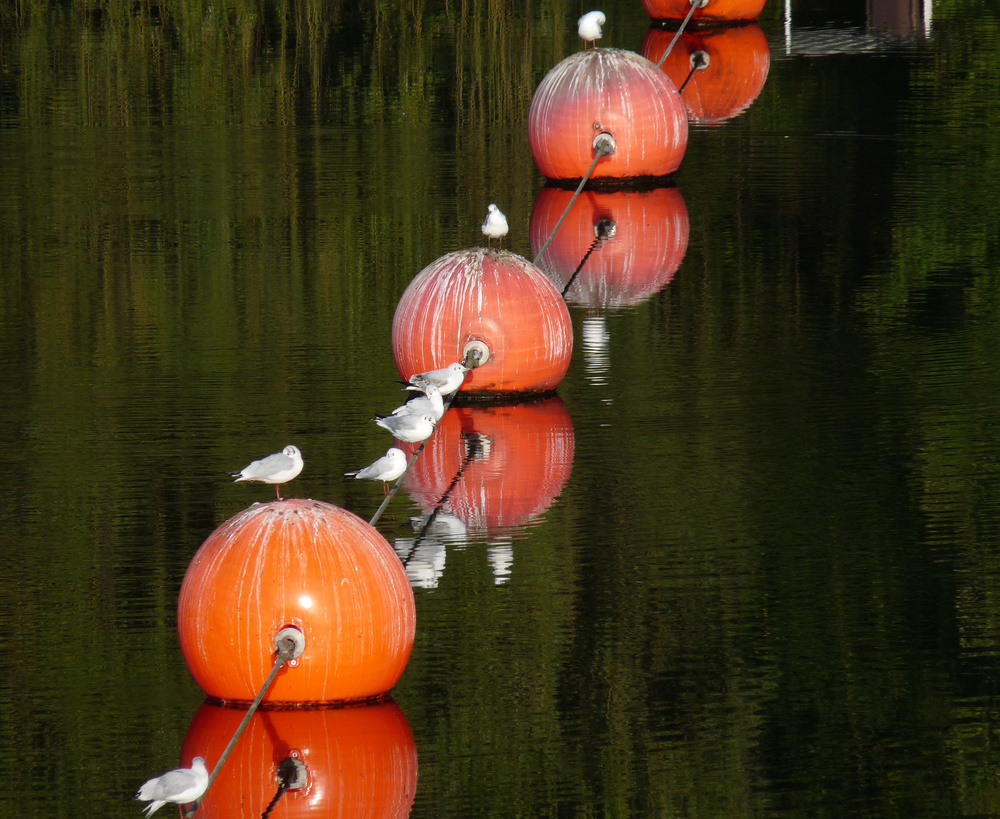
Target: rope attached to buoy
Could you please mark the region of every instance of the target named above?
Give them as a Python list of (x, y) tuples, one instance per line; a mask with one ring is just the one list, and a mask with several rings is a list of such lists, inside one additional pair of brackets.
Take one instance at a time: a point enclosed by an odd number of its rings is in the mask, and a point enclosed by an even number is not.
[(696, 10), (704, 7), (708, 4), (709, 0), (690, 0), (691, 7), (661, 58), (657, 63), (657, 68), (661, 68), (663, 63), (672, 50), (674, 46), (679, 39), (691, 18)]
[(412, 546), (404, 557), (399, 558), (405, 567), (408, 563), (427, 534), (434, 520), (443, 508), (452, 492), (457, 485), (469, 463), (482, 454), (483, 449), (480, 437), (477, 433), (463, 433), (463, 438), (469, 443), (459, 469), (447, 488), (440, 497), (415, 538)]
[(287, 756), (278, 766), (278, 791), (262, 813), (261, 819), (267, 819), (286, 791), (300, 789), (308, 785), (308, 775), (305, 764), (302, 760)]
[(684, 90), (696, 71), (700, 70), (704, 70), (708, 68), (710, 61), (709, 54), (701, 49), (692, 53), (690, 59), (691, 65), (691, 69), (684, 81), (678, 89), (678, 93), (682, 94)]
[[(369, 522), (373, 527), (402, 486), (406, 476), (421, 454), (430, 438), (422, 442), (408, 463), (406, 469), (393, 486)], [(471, 370), (477, 367), (482, 363), (482, 352), (480, 348), (470, 344), (472, 348), (468, 350), (462, 364)], [(442, 419), (449, 409), (461, 386), (461, 385), (444, 401)]]
[(533, 264), (537, 265), (539, 260), (550, 245), (558, 231), (567, 217), (573, 205), (589, 179), (599, 161), (603, 156), (613, 154), (617, 148), (614, 138), (610, 133), (602, 132), (595, 137), (593, 144), (595, 155), (593, 162), (581, 181), (551, 233), (533, 260)]
[(561, 293), (562, 297), (565, 298), (568, 291), (590, 256), (605, 240), (613, 238), (617, 231), (617, 224), (611, 219), (604, 218), (599, 220), (595, 226), (595, 239), (577, 267), (566, 283)]
[(300, 656), (305, 646), (304, 636), (300, 630), (293, 627), (289, 627), (279, 632), (275, 639), (275, 648), (276, 654), (273, 667), (226, 748), (221, 755), (210, 776), (205, 791), (193, 805), (186, 815), (190, 816), (197, 811), (215, 780), (274, 680), (285, 663)]

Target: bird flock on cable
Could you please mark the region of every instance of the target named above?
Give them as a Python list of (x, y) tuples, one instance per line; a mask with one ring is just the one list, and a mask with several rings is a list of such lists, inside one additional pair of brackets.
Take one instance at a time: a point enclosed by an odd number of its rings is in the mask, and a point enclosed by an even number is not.
[[(410, 443), (423, 442), (430, 437), (444, 413), (444, 398), (457, 391), (464, 381), (469, 368), (459, 361), (446, 367), (411, 376), (405, 389), (420, 392), (386, 416), (376, 416), (375, 423), (392, 433), (395, 439)], [(180, 806), (200, 800), (207, 789), (210, 777), (204, 757), (194, 757), (191, 768), (179, 768), (150, 779), (141, 786), (136, 796), (137, 800), (149, 802), (144, 811), (147, 818), (168, 803), (177, 804), (182, 817)], [(281, 501), (280, 486), (296, 478), (305, 465), (300, 451), (295, 445), (288, 445), (282, 451), (252, 462), (242, 470), (232, 473), (236, 481), (259, 482), (276, 485), (276, 499)], [(381, 481), (385, 493), (390, 483), (397, 480), (406, 472), (408, 465), (406, 454), (398, 447), (390, 447), (386, 454), (364, 468), (345, 473), (346, 477)], [(603, 36), (602, 27), (606, 22), (605, 13), (592, 10), (578, 19), (578, 33), (584, 44), (584, 50)], [(491, 203), (481, 229), (491, 247), (493, 239), (498, 240), (500, 247), (509, 230), (507, 218), (496, 205)]]
[[(447, 367), (411, 376), (405, 389), (421, 393), (384, 416), (376, 416), (375, 423), (392, 433), (395, 439), (409, 443), (423, 442), (430, 437), (444, 413), (444, 398), (455, 392), (462, 384), (469, 369), (462, 362), (455, 362)], [(294, 479), (302, 470), (304, 463), (300, 450), (295, 445), (288, 445), (280, 452), (252, 462), (242, 470), (233, 473), (237, 482), (246, 481), (275, 484), (277, 500), (281, 500), (280, 486)], [(408, 463), (405, 452), (393, 446), (383, 456), (367, 467), (346, 473), (346, 476), (383, 482), (384, 491), (388, 493), (388, 484), (398, 479), (405, 473)]]

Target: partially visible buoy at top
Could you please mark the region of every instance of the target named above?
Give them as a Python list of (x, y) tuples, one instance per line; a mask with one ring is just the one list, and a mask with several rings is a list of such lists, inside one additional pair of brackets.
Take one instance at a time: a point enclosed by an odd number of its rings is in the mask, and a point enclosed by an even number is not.
[(572, 54), (554, 67), (541, 81), (532, 101), (528, 125), (529, 144), (536, 165), (548, 179), (582, 179), (594, 161), (600, 146), (610, 146), (611, 151), (599, 159), (590, 178), (621, 179), (668, 176), (678, 169), (685, 153), (688, 136), (687, 114), (674, 85), (659, 68), (640, 55), (625, 50), (600, 48)]
[[(704, 125), (719, 124), (738, 115), (753, 103), (762, 90), (769, 72), (770, 51), (766, 36), (758, 23), (707, 29), (701, 28), (684, 32), (662, 64), (662, 69), (679, 88), (691, 76), (681, 96), (691, 122)], [(657, 64), (675, 36), (674, 31), (653, 25), (648, 31), (642, 46), (642, 54)], [(703, 68), (690, 73), (695, 60), (699, 61)]]
[(459, 390), (469, 393), (545, 393), (556, 389), (568, 370), (573, 344), (572, 327), (567, 307), (553, 284), (537, 267), (519, 255), (506, 251), (475, 248), (450, 253), (431, 263), (415, 277), (399, 300), (392, 326), (392, 347), (396, 365), (405, 381), (414, 374), (445, 367), (456, 361), (466, 361), (473, 367)]
[(274, 665), (275, 637), (287, 628), (301, 635), (302, 653), (282, 668), (262, 702), (272, 705), (366, 701), (384, 697), (400, 678), (410, 657), (415, 635), (415, 608), (411, 586), (391, 547), (373, 527), (347, 510), (315, 500), (291, 499), (254, 505), (225, 522), (211, 534), (192, 559), (181, 587), (178, 605), (178, 628), (182, 653), (195, 680), (208, 696), (231, 704), (252, 702)]
[[(694, 0), (700, 4), (691, 17), (693, 22), (715, 22), (748, 21), (757, 19), (764, 7), (766, 0)], [(655, 20), (683, 20), (689, 13), (692, 5), (691, 0), (643, 0), (643, 4), (649, 16)]]

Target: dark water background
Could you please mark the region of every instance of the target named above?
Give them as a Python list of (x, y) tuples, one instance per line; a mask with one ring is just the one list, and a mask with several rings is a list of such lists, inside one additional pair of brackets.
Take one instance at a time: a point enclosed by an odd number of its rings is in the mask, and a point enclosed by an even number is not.
[[(744, 112), (716, 126), (695, 126), (676, 182), (689, 218), (689, 239), (677, 272), (624, 308), (571, 303), (577, 350), (558, 397), (571, 429), (572, 468), (520, 484), (517, 508), (450, 518), (413, 567), (418, 619), (415, 653), (394, 695), (415, 737), (420, 775), (411, 816), (942, 817), (1000, 814), (996, 699), (1000, 691), (1000, 16), (991, 3), (940, 1), (913, 7), (771, 0), (759, 22), (770, 48), (766, 84)], [(3, 816), (137, 816), (136, 785), (177, 763), (187, 727), (203, 699), (179, 655), (174, 607), (188, 560), (215, 526), (272, 490), (228, 482), (226, 472), (294, 441), (307, 467), (285, 493), (328, 500), (368, 518), (381, 500), (380, 487), (342, 478), (390, 445), (369, 418), (400, 403), (389, 339), (394, 306), (413, 275), (444, 253), (478, 244), (486, 204), (496, 201), (511, 219), (510, 247), (531, 258), (528, 224), (543, 182), (530, 159), (525, 126), (533, 90), (552, 65), (576, 50), (578, 5), (475, 2), (110, 2), (0, 3), (0, 758)], [(651, 24), (639, 1), (613, 0), (602, 45), (639, 50)], [(404, 553), (411, 545), (421, 499), (401, 494), (378, 527)]]

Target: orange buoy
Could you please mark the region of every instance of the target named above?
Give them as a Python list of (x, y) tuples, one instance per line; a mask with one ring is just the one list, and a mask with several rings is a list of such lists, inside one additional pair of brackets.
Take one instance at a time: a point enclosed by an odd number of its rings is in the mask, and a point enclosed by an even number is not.
[[(659, 291), (671, 280), (685, 255), (689, 236), (689, 220), (687, 208), (679, 190), (673, 187), (644, 190), (587, 191), (579, 197), (538, 264), (562, 292), (572, 278), (566, 297), (578, 304), (594, 308), (612, 308), (637, 304)], [(539, 192), (530, 216), (530, 242), (535, 253), (541, 248), (565, 210), (573, 192), (547, 185)], [(587, 257), (599, 230), (609, 234)]]
[(392, 345), (396, 366), (405, 381), (413, 374), (439, 368), (464, 359), (471, 348), (481, 353), (481, 365), (469, 372), (461, 389), (465, 392), (498, 393), (540, 393), (555, 390), (568, 370), (573, 344), (572, 325), (565, 303), (549, 279), (527, 259), (507, 251), (475, 248), (449, 253), (429, 265), (416, 276), (399, 300), (392, 325)]
[[(756, 20), (765, 6), (765, 0), (709, 0), (705, 5), (695, 10), (692, 16), (692, 22), (719, 22)], [(690, 0), (643, 0), (643, 4), (649, 16), (655, 20), (683, 20), (689, 13), (691, 6)]]
[(570, 416), (562, 400), (555, 396), (541, 401), (516, 405), (452, 408), (442, 419), (435, 434), (405, 479), (404, 488), (428, 514), (445, 498), (443, 509), (458, 518), (469, 528), (489, 531), (525, 523), (545, 512), (568, 482), (572, 467), (574, 451), (574, 431)]
[[(256, 713), (199, 807), (197, 816), (207, 818), (262, 816), (277, 791), (278, 766), (288, 759), (295, 760), (300, 777), (282, 796), (273, 816), (335, 816), (341, 819), (368, 817), (407, 817), (412, 807), (418, 780), (418, 758), (413, 734), (399, 706), (391, 700), (378, 704), (339, 708), (272, 710)], [(193, 718), (182, 747), (182, 761), (202, 755), (213, 771), (229, 739), (233, 736), (246, 712), (205, 702)]]
[(688, 135), (687, 115), (676, 88), (655, 65), (639, 55), (625, 50), (600, 48), (576, 53), (556, 65), (543, 79), (535, 93), (530, 109), (528, 127), (531, 152), (538, 168), (548, 179), (582, 179), (596, 157), (595, 138), (602, 134), (610, 134), (615, 144), (614, 153), (601, 158), (591, 177), (621, 179), (665, 176), (677, 171), (686, 150)]
[[(746, 109), (760, 94), (769, 73), (770, 51), (766, 36), (759, 24), (751, 23), (742, 26), (684, 32), (662, 65), (662, 70), (680, 87), (691, 72), (692, 55), (701, 51), (708, 57), (708, 63), (704, 70), (695, 70), (681, 95), (691, 122), (702, 124), (717, 124), (736, 116)], [(642, 53), (654, 63), (659, 63), (675, 32), (654, 26), (649, 29), (643, 43)]]
[(195, 554), (184, 577), (178, 603), (178, 628), (182, 652), (194, 678), (208, 695), (224, 702), (250, 703), (273, 667), (275, 635), (288, 626), (299, 629), (305, 637), (305, 652), (281, 669), (263, 702), (268, 703), (317, 703), (367, 700), (385, 695), (400, 678), (411, 653), (415, 635), (415, 607), (411, 587), (391, 547), (376, 530), (356, 515), (327, 503), (301, 498), (253, 505), (217, 528)]

